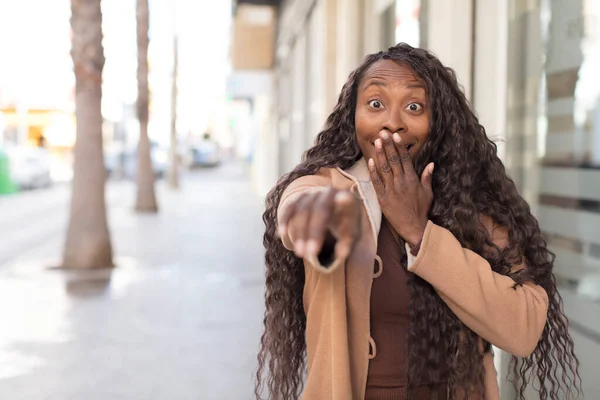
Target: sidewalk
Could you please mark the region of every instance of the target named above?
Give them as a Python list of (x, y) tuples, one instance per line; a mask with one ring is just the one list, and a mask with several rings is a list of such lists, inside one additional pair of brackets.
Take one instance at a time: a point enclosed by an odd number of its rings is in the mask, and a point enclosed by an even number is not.
[(262, 321), (263, 297), (262, 203), (252, 192), (239, 166), (227, 165), (218, 170), (197, 172), (184, 181), (180, 192), (170, 192), (160, 184), (157, 188), (161, 211), (157, 216), (135, 215), (131, 210), (135, 193), (133, 185), (119, 189), (130, 193), (131, 201), (120, 201), (109, 209), (113, 246), (118, 268), (111, 272), (67, 273), (49, 270), (46, 266), (55, 265), (61, 253), (64, 233), (53, 236), (0, 269), (0, 398), (15, 400), (122, 400), (152, 399), (183, 400), (191, 399), (240, 400), (252, 398), (252, 378)]

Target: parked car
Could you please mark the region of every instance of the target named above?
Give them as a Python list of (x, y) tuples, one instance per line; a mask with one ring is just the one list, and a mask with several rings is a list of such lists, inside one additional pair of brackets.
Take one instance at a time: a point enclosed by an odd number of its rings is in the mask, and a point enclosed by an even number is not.
[(206, 137), (202, 141), (194, 145), (190, 146), (184, 158), (184, 163), (188, 168), (199, 167), (211, 167), (219, 165), (221, 161), (220, 149), (218, 143)]
[(22, 190), (48, 187), (52, 185), (50, 154), (46, 149), (40, 147), (22, 146), (12, 148), (7, 152), (9, 159), (10, 171), (11, 179), (18, 188)]
[[(105, 166), (108, 176), (114, 176), (118, 175), (128, 179), (135, 179), (137, 172), (137, 148), (120, 151), (108, 151), (105, 155)], [(168, 168), (168, 154), (167, 150), (161, 147), (157, 143), (152, 143), (150, 152), (151, 156), (152, 166), (157, 179), (161, 179), (166, 173)]]

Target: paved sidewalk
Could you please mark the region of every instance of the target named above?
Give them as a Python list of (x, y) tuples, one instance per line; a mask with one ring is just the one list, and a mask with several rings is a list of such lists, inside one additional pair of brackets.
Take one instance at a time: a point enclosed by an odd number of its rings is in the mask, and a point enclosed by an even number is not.
[(0, 267), (0, 400), (121, 400), (150, 399), (183, 400), (191, 399), (240, 400), (252, 398), (252, 378), (262, 321), (263, 297), (262, 203), (251, 191), (249, 184), (239, 166), (227, 165), (219, 169), (198, 171), (186, 179), (180, 192), (170, 192), (161, 185), (158, 189), (161, 210), (158, 216), (135, 215), (131, 210), (135, 193), (133, 185), (119, 185), (126, 198), (110, 208), (110, 224), (118, 268), (111, 272), (65, 273), (46, 269), (58, 261), (65, 231), (33, 246), (27, 252)]

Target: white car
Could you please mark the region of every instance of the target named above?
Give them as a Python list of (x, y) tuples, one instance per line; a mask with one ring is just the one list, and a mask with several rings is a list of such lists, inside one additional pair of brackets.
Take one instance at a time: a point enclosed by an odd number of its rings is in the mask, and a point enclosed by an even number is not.
[(42, 148), (27, 146), (15, 147), (7, 151), (10, 162), (10, 173), (12, 181), (21, 189), (33, 189), (47, 187), (51, 186), (52, 182), (50, 168), (50, 156), (47, 150)]
[(219, 145), (214, 140), (206, 139), (189, 148), (184, 158), (184, 163), (188, 168), (201, 167), (213, 167), (218, 166), (221, 162), (221, 157)]

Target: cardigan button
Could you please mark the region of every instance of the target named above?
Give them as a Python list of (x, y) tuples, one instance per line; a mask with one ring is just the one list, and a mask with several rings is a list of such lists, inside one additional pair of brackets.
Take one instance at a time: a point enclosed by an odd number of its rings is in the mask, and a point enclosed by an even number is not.
[(374, 271), (373, 278), (374, 279), (375, 279), (381, 276), (383, 271), (383, 263), (381, 258), (377, 255), (375, 255)]

